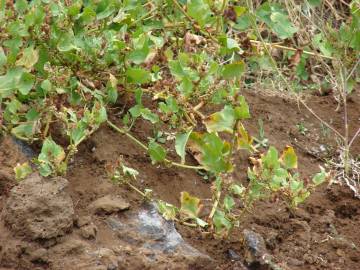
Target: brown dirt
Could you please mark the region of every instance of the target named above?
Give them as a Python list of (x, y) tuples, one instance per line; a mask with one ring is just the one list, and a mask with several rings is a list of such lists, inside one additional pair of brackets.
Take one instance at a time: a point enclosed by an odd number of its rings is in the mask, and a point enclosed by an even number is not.
[[(308, 201), (292, 214), (279, 202), (260, 202), (255, 209), (226, 240), (214, 239), (186, 226), (176, 225), (185, 240), (215, 260), (213, 269), (242, 269), (228, 255), (234, 252), (244, 259), (244, 251), (241, 233), (244, 228), (249, 228), (261, 234), (265, 240), (269, 252), (284, 269), (360, 269), (360, 236), (357, 230), (360, 225), (360, 199), (354, 199), (352, 194), (346, 186), (333, 185), (322, 187), (313, 193)], [(210, 198), (210, 184), (205, 182), (195, 171), (159, 166), (153, 166), (145, 153), (128, 139), (104, 126), (82, 145), (68, 171), (69, 188), (76, 214), (81, 217), (88, 215), (88, 205), (96, 199), (109, 194), (120, 195), (131, 204), (131, 211), (136, 211), (141, 204), (141, 199), (133, 192), (125, 187), (114, 186), (108, 179), (105, 167), (121, 154), (129, 165), (140, 172), (137, 185), (154, 190), (154, 195), (166, 201), (178, 205), (180, 192), (187, 191), (201, 198)], [(313, 153), (311, 149), (317, 149), (321, 143), (330, 149), (329, 157), (336, 152), (336, 144), (332, 136), (322, 136), (323, 130), (317, 120), (295, 102), (277, 97), (266, 96), (258, 93), (245, 93), (253, 117), (244, 124), (254, 136), (258, 131), (257, 118), (263, 118), (265, 133), (271, 144), (281, 149), (286, 145), (295, 145), (299, 159), (299, 169), (301, 174), (308, 177), (317, 171), (322, 162)], [(8, 231), (4, 226), (0, 226), (0, 235), (15, 248), (7, 250), (8, 259), (0, 260), (0, 269), (90, 269), (85, 266), (72, 268), (75, 263), (80, 263), (76, 259), (78, 247), (112, 247), (119, 244), (109, 228), (105, 226), (103, 217), (97, 216), (92, 219), (98, 230), (96, 240), (79, 240), (79, 229), (74, 227), (73, 232), (56, 243), (45, 243), (45, 247), (49, 261), (30, 260), (17, 244), (20, 240)], [(9, 189), (17, 183), (13, 179), (12, 167), (26, 159), (12, 143), (8, 137), (0, 141), (0, 211), (7, 197)], [(321, 117), (330, 122), (342, 132), (343, 113), (334, 111), (337, 105), (331, 96), (312, 96), (309, 100), (309, 104)], [(360, 96), (355, 92), (349, 101), (350, 130), (352, 135), (360, 125)], [(134, 128), (134, 135), (144, 142), (151, 133), (151, 124), (139, 121)], [(246, 181), (245, 170), (249, 165), (246, 156), (240, 155), (239, 164), (234, 176), (241, 181)], [(124, 269), (140, 269), (144, 267), (136, 256), (131, 257), (131, 250)], [(301, 121), (309, 131), (304, 135), (300, 134), (296, 126)], [(360, 138), (358, 138), (352, 150), (353, 155), (360, 155)], [(70, 253), (61, 252), (62, 245), (71, 245)], [(43, 247), (44, 243), (31, 242), (31, 248)], [(10, 263), (11, 256), (18, 259), (18, 264)], [(62, 261), (63, 265), (54, 265), (51, 261), (57, 262)], [(257, 265), (252, 265), (252, 269), (264, 269)], [(187, 269), (175, 266), (166, 269)], [(171, 153), (171, 157), (176, 157), (175, 153)], [(191, 157), (186, 158), (191, 162)]]

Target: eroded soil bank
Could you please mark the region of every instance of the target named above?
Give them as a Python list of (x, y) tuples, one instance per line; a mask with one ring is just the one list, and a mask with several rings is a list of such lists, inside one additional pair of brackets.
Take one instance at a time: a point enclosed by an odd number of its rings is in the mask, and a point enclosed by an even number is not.
[[(210, 185), (194, 171), (152, 165), (145, 153), (125, 137), (104, 126), (89, 140), (82, 144), (65, 178), (69, 181), (63, 191), (69, 194), (73, 205), (74, 213), (65, 212), (73, 218), (73, 224), (60, 226), (61, 233), (55, 239), (51, 234), (47, 240), (33, 240), (31, 235), (20, 233), (25, 227), (15, 230), (5, 223), (3, 215), (0, 226), (0, 269), (244, 269), (247, 256), (242, 234), (244, 229), (249, 229), (261, 235), (265, 242), (267, 252), (272, 255), (275, 262), (284, 269), (360, 269), (360, 263), (360, 200), (354, 198), (352, 192), (345, 186), (335, 185), (323, 186), (311, 195), (310, 199), (292, 214), (279, 202), (260, 202), (252, 214), (226, 240), (214, 239), (188, 227), (176, 224), (176, 228), (190, 249), (197, 250), (192, 257), (167, 250), (156, 251), (157, 246), (152, 246), (151, 241), (127, 229), (137, 227), (127, 220), (139, 215), (144, 208), (140, 196), (124, 187), (115, 186), (109, 181), (105, 167), (119, 156), (123, 156), (128, 165), (139, 171), (137, 186), (154, 189), (154, 195), (178, 206), (180, 191), (187, 191), (203, 199), (210, 198)], [(262, 117), (266, 138), (280, 150), (286, 145), (293, 145), (298, 152), (300, 173), (306, 177), (316, 172), (323, 159), (336, 154), (336, 144), (333, 137), (303, 108), (294, 101), (252, 93), (245, 93), (253, 117), (244, 124), (254, 136), (258, 131), (258, 119)], [(24, 150), (9, 137), (0, 138), (0, 210), (3, 209), (16, 182), (11, 169), (19, 162), (23, 162), (29, 157), (24, 154)], [(332, 96), (314, 96), (309, 99), (309, 105), (323, 118), (342, 131), (343, 112), (334, 112), (336, 105)], [(130, 206), (128, 210), (117, 209), (108, 213), (94, 213), (90, 205), (106, 196), (120, 198)], [(360, 96), (355, 92), (349, 101), (351, 135), (360, 124)], [(151, 125), (140, 120), (134, 127), (134, 135), (144, 142), (151, 133)], [(237, 179), (246, 183), (246, 169), (249, 165), (246, 155), (239, 157), (238, 167), (234, 174)], [(172, 239), (155, 230), (150, 234), (154, 242)], [(360, 139), (354, 142), (353, 155), (360, 155)], [(255, 262), (249, 269), (267, 269)], [(29, 211), (28, 216), (36, 221), (36, 212)], [(305, 133), (297, 128), (301, 123), (307, 128)], [(64, 206), (53, 204), (53, 211)], [(25, 151), (29, 156), (36, 148)], [(56, 228), (48, 228), (47, 232), (54, 232)], [(188, 160), (195, 162), (189, 155)], [(174, 232), (169, 228), (168, 234)]]

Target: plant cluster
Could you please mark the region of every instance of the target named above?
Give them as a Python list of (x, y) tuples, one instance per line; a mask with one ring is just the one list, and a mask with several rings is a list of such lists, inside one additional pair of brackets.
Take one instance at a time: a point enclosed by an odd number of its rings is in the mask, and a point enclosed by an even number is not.
[[(258, 158), (252, 158), (253, 166), (248, 172), (249, 184), (243, 185), (231, 177), (236, 167), (236, 153), (241, 150), (253, 154), (269, 146), (260, 121), (260, 137), (255, 139), (246, 131), (246, 119), (251, 117), (249, 107), (241, 91), (257, 84), (257, 78), (282, 78), (287, 90), (296, 92), (307, 84), (312, 61), (323, 63), (333, 71), (336, 55), (343, 60), (343, 70), (350, 70), (345, 79), (346, 88), (349, 93), (356, 82), (356, 67), (352, 66), (359, 51), (359, 3), (354, 1), (347, 6), (351, 19), (342, 21), (340, 26), (326, 25), (329, 32), (315, 26), (307, 44), (298, 44), (294, 38), (304, 39), (300, 24), (291, 17), (289, 4), (294, 4), (305, 14), (315, 14), (326, 9), (321, 1), (304, 1), (298, 5), (292, 1), (263, 1), (259, 4), (255, 1), (172, 0), (136, 1), (101, 0), (62, 0), (7, 1), (1, 0), (0, 5), (0, 122), (2, 129), (23, 140), (30, 142), (39, 141), (43, 147), (34, 164), (42, 176), (64, 174), (79, 145), (102, 125), (106, 124), (132, 140), (147, 152), (153, 163), (205, 171), (213, 180), (212, 210), (207, 218), (200, 218), (201, 201), (186, 192), (181, 193), (181, 208), (158, 200), (158, 206), (165, 218), (181, 221), (188, 225), (209, 228), (222, 235), (226, 234), (252, 206), (256, 200), (273, 197), (281, 198), (289, 207), (295, 207), (309, 196), (312, 189), (326, 180), (329, 175), (322, 170), (309, 181), (304, 181), (296, 172), (297, 158), (293, 148), (288, 145), (280, 156), (273, 146)], [(110, 170), (113, 180), (130, 186), (146, 198), (151, 199), (150, 189), (143, 191), (132, 183), (138, 173), (119, 159)], [(130, 133), (134, 124), (140, 118), (153, 123), (155, 136), (147, 142), (140, 142)], [(169, 129), (176, 134), (174, 148), (181, 161), (169, 160), (162, 134)], [(121, 122), (113, 123), (108, 117), (112, 108), (123, 105), (128, 98), (134, 99), (135, 105), (121, 112)], [(33, 170), (28, 162), (15, 168), (17, 178), (22, 179)], [(199, 164), (195, 166), (186, 164), (186, 149), (191, 149)], [(222, 106), (221, 110), (208, 115), (202, 113), (201, 108), (211, 105)], [(58, 144), (52, 137), (59, 130), (68, 141), (66, 146)], [(143, 101), (145, 95), (151, 97), (157, 105), (156, 109), (147, 108)], [(240, 200), (243, 207), (237, 207)]]

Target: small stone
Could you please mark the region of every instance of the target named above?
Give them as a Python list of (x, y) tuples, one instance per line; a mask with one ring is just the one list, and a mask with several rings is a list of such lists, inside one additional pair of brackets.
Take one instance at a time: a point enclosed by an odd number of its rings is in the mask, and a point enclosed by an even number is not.
[(344, 251), (340, 249), (338, 249), (337, 248), (336, 253), (339, 257), (345, 257), (346, 255)]
[(241, 259), (240, 255), (235, 252), (234, 250), (230, 249), (228, 249), (226, 253), (227, 253), (227, 257), (232, 261), (237, 261), (241, 260)]
[(351, 241), (342, 237), (338, 236), (339, 237), (333, 237), (329, 239), (330, 245), (331, 243), (332, 247), (339, 249), (348, 249), (346, 248), (352, 249), (356, 249), (356, 245)]
[(85, 225), (87, 225), (91, 223), (91, 217), (89, 216), (79, 216), (76, 221), (76, 226), (79, 228)]
[(43, 248), (39, 248), (32, 252), (30, 252), (30, 261), (33, 262), (47, 262), (48, 260), (47, 254), (47, 250)]
[(108, 195), (98, 199), (90, 204), (89, 209), (94, 213), (99, 214), (106, 213), (104, 214), (109, 214), (120, 211), (129, 209), (131, 205), (122, 198), (118, 196), (117, 196)]
[(101, 262), (105, 265), (106, 265), (108, 270), (114, 270), (118, 268), (118, 262), (117, 257), (114, 252), (113, 250), (106, 248), (100, 248), (100, 249), (93, 253), (91, 254), (93, 255), (100, 259)]
[(83, 238), (88, 239), (94, 239), (96, 236), (97, 231), (97, 227), (92, 223), (81, 227), (80, 232), (80, 234)]

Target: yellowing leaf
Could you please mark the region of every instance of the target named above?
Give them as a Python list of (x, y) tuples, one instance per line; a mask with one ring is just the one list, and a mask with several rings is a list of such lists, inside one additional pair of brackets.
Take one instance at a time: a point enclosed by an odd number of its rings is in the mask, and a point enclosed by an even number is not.
[(209, 118), (204, 121), (204, 123), (206, 127), (208, 132), (220, 132), (225, 131), (231, 133), (233, 132), (233, 129), (235, 121), (234, 109), (230, 106), (226, 105), (222, 111), (214, 113), (213, 114), (209, 116)]
[(240, 123), (237, 130), (237, 141), (238, 149), (245, 149), (250, 151), (254, 148), (252, 146), (253, 140), (253, 139), (248, 133), (242, 124)]
[(181, 192), (181, 199), (180, 197), (181, 205), (180, 212), (186, 216), (190, 218), (197, 218), (198, 215), (202, 207), (200, 203), (200, 199), (196, 197), (191, 196), (188, 192)]
[(37, 50), (32, 47), (29, 47), (25, 49), (24, 50), (21, 57), (21, 58), (16, 61), (16, 65), (19, 66), (23, 66), (29, 69), (34, 65), (36, 64), (39, 58), (39, 55)]
[(280, 159), (282, 163), (286, 168), (287, 169), (296, 169), (297, 167), (297, 157), (293, 147), (287, 145), (280, 158)]

